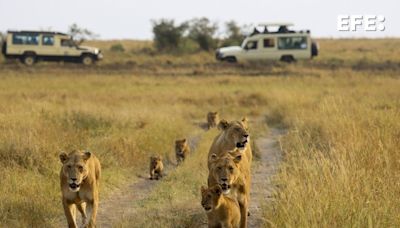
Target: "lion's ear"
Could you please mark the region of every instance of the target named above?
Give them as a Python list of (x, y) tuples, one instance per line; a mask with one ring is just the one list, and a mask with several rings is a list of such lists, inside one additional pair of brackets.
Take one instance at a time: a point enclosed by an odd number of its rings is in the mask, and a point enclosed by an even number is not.
[(242, 124), (245, 125), (243, 126), (247, 128), (248, 126), (248, 121), (247, 117), (243, 117), (241, 121), (242, 121)]
[(219, 113), (217, 112), (213, 113), (216, 115)]
[(91, 152), (87, 151), (85, 153), (84, 151), (83, 158), (86, 162), (91, 156)]
[(218, 156), (217, 158), (217, 154), (213, 153), (210, 157), (210, 161), (214, 161), (217, 160)]
[(239, 154), (235, 156), (233, 160), (235, 163), (239, 163), (242, 159), (242, 155), (240, 154)]
[(214, 190), (214, 193), (219, 196), (220, 194), (221, 196), (222, 190), (222, 189), (220, 185), (217, 185)]
[(221, 130), (226, 130), (229, 126), (229, 125), (228, 121), (227, 121), (223, 119), (223, 120), (220, 121), (218, 125), (218, 129)]
[(68, 155), (64, 152), (63, 152), (59, 155), (60, 161), (64, 164), (68, 159)]
[(204, 193), (207, 189), (205, 186), (201, 186), (201, 192)]
[(181, 140), (183, 141), (181, 142), (186, 143), (187, 141), (187, 139), (185, 138)]

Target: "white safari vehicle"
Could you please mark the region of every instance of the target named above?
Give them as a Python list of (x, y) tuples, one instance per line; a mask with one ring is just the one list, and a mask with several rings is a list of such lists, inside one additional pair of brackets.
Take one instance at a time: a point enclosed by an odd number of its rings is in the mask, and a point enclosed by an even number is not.
[[(290, 23), (265, 23), (258, 26), (265, 28), (261, 32), (255, 28), (252, 34), (247, 37), (243, 42), (241, 46), (235, 46), (219, 48), (216, 52), (216, 57), (218, 60), (230, 62), (238, 62), (258, 60), (278, 60), (290, 62), (300, 59), (310, 59), (318, 55), (318, 44), (311, 39), (310, 30), (302, 31), (297, 31), (289, 30), (288, 27), (294, 25)], [(278, 27), (277, 31), (270, 31), (270, 27)]]
[(2, 52), (5, 57), (9, 59), (12, 58), (17, 58), (27, 65), (33, 65), (38, 60), (50, 60), (61, 61), (80, 62), (86, 65), (92, 65), (94, 62), (103, 58), (103, 56), (100, 49), (91, 47), (79, 46), (73, 41), (72, 37), (66, 34), (57, 32), (31, 31), (8, 31), (5, 41), (2, 46)]

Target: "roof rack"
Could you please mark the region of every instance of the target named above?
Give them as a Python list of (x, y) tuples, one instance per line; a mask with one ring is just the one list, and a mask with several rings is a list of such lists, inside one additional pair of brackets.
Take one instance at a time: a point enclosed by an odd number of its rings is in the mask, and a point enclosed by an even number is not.
[[(289, 22), (270, 22), (266, 23), (259, 23), (256, 27), (255, 25), (253, 32), (249, 35), (252, 36), (259, 34), (274, 34), (281, 33), (279, 34), (294, 33), (310, 33), (310, 31), (308, 30), (298, 30), (300, 31), (290, 30), (287, 28), (290, 26), (294, 26), (294, 24)], [(278, 27), (278, 30), (276, 31), (269, 31), (268, 27), (272, 27), (270, 26)], [(264, 30), (262, 31), (258, 30), (259, 27), (264, 27)]]
[(30, 30), (23, 30), (19, 31), (15, 30), (9, 30), (6, 32), (11, 33), (38, 33), (43, 34), (60, 35), (66, 35), (66, 36), (69, 34), (59, 32), (47, 31)]
[(289, 22), (269, 22), (265, 23), (261, 23), (257, 25), (260, 26), (286, 26), (286, 27), (290, 26), (294, 26), (294, 24)]

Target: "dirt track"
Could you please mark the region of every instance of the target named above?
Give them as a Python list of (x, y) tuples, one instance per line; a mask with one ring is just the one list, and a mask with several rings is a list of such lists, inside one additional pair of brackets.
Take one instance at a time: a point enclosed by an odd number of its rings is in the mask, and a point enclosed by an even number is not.
[(158, 182), (156, 181), (151, 181), (143, 177), (136, 182), (116, 191), (107, 199), (100, 202), (97, 223), (98, 227), (113, 227), (111, 226), (125, 217), (134, 214), (140, 206), (136, 202), (146, 198), (153, 188)]
[(270, 201), (272, 192), (274, 190), (274, 186), (272, 182), (272, 177), (276, 174), (279, 164), (281, 160), (281, 150), (279, 142), (281, 137), (285, 132), (284, 130), (273, 128), (271, 128), (269, 133), (265, 136), (261, 137), (256, 140), (256, 144), (259, 150), (259, 159), (255, 161), (252, 170), (252, 175), (250, 211), (251, 215), (249, 218), (249, 227), (260, 227), (263, 223), (262, 206), (266, 204)]
[[(149, 196), (153, 188), (160, 182), (155, 180), (149, 180), (147, 176), (144, 173), (137, 181), (126, 186), (120, 189), (115, 191), (111, 196), (104, 200), (100, 202), (99, 209), (97, 217), (97, 226), (102, 228), (105, 227), (112, 227), (116, 223), (120, 222), (125, 217), (131, 216), (141, 208), (141, 205), (137, 203)], [(192, 151), (196, 148), (199, 141), (202, 135), (198, 134), (189, 137), (188, 141)], [(167, 164), (165, 168), (165, 173), (168, 174), (171, 170), (175, 168), (175, 164)]]

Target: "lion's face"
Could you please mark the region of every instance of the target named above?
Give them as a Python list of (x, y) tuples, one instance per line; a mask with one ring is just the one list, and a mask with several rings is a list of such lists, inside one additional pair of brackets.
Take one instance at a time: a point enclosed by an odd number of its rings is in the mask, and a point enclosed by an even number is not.
[(243, 150), (249, 142), (250, 139), (247, 124), (247, 120), (248, 119), (244, 118), (240, 121), (234, 121), (229, 123), (225, 120), (221, 120), (219, 124), (219, 128), (225, 132), (225, 140), (230, 142), (235, 145), (233, 146), (241, 150)]
[(88, 172), (87, 161), (90, 158), (91, 154), (90, 152), (85, 152), (83, 153), (78, 151), (74, 151), (68, 155), (65, 153), (60, 154), (60, 159), (63, 164), (62, 171), (63, 175), (67, 178), (67, 181), (69, 185), (69, 189), (73, 192), (78, 192), (80, 188), (80, 186), (83, 180), (88, 176)]
[(185, 139), (181, 139), (183, 140), (176, 140), (175, 145), (175, 149), (178, 154), (183, 154), (185, 149), (187, 146), (187, 140)]
[(211, 157), (212, 162), (213, 162), (210, 170), (210, 174), (213, 175), (214, 178), (222, 189), (222, 190), (224, 194), (228, 194), (230, 191), (231, 187), (236, 181), (239, 177), (240, 175), (240, 171), (238, 167), (238, 163), (241, 161), (242, 157), (243, 156), (239, 153), (234, 156), (227, 154), (219, 158), (214, 153)]
[(218, 204), (218, 201), (221, 196), (222, 190), (220, 186), (218, 185), (214, 186), (209, 188), (207, 188), (203, 186), (201, 188), (202, 199), (201, 200), (201, 204), (205, 211), (208, 212), (212, 211)]
[(155, 169), (161, 165), (162, 161), (162, 157), (160, 156), (153, 156), (150, 158), (150, 162), (152, 169)]

